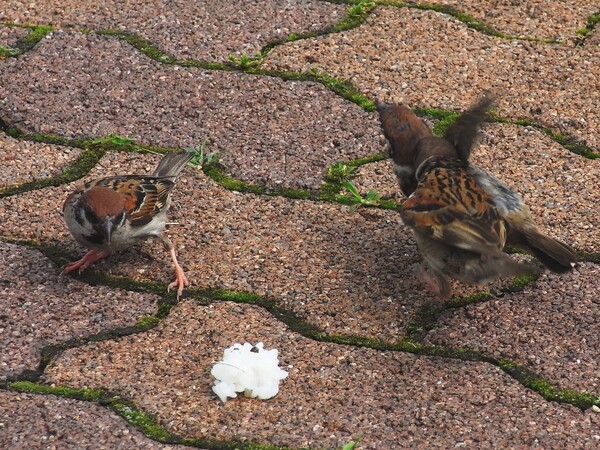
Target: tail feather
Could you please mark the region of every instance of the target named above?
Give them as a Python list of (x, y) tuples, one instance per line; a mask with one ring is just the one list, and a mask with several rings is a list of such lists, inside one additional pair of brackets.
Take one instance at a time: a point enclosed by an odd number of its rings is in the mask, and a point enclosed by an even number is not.
[(495, 255), (483, 255), (481, 259), (465, 265), (464, 272), (458, 278), (464, 281), (477, 284), (482, 283), (486, 283), (500, 277), (515, 277), (513, 276), (536, 274), (541, 272), (536, 266), (516, 261), (506, 254), (500, 253)]
[(160, 162), (154, 172), (153, 176), (160, 177), (176, 178), (186, 165), (194, 156), (194, 152), (182, 151), (180, 152), (171, 152), (166, 154)]
[(466, 162), (469, 158), (471, 150), (478, 132), (480, 126), (485, 120), (487, 115), (487, 111), (493, 103), (493, 99), (489, 97), (484, 97), (479, 103), (459, 116), (459, 117), (447, 130), (444, 135), (444, 138), (453, 144), (462, 160)]
[(536, 230), (527, 230), (523, 232), (526, 241), (526, 250), (530, 250), (547, 268), (554, 272), (563, 273), (571, 270), (577, 261), (577, 257), (573, 249), (567, 245), (557, 240), (544, 235)]

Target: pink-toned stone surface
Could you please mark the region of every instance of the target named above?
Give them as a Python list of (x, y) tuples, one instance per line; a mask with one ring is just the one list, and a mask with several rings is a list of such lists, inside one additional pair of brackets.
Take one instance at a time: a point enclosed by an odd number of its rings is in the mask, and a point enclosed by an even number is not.
[(324, 29), (342, 19), (348, 7), (315, 0), (273, 0), (257, 2), (252, 0), (237, 0), (233, 2), (225, 0), (198, 1), (172, 0), (156, 0), (149, 2), (142, 0), (107, 0), (100, 2), (93, 0), (3, 0), (0, 20), (22, 23), (51, 24), (60, 27), (88, 28), (96, 30), (113, 29), (135, 33), (151, 41), (165, 51), (181, 59), (194, 58), (209, 60), (227, 61), (228, 55), (246, 53), (253, 55), (270, 41), (287, 37), (291, 34)]
[(51, 396), (0, 391), (0, 447), (6, 450), (45, 450), (52, 449), (71, 450), (94, 449), (103, 450), (108, 449), (131, 450), (143, 449), (156, 450), (178, 450), (191, 449), (186, 446), (164, 444), (153, 441), (127, 425), (123, 419), (109, 409), (91, 403)]
[[(225, 190), (196, 169), (188, 168), (183, 173), (173, 194), (174, 200), (170, 220), (176, 224), (169, 227), (169, 233), (191, 281), (191, 288), (222, 288), (255, 292), (270, 297), (319, 328), (331, 333), (358, 334), (396, 341), (404, 336), (405, 328), (422, 305), (435, 300), (414, 275), (420, 257), (410, 231), (403, 226), (397, 212), (372, 209), (356, 209), (334, 204), (237, 193)], [(0, 209), (8, 225), (7, 236), (20, 239), (36, 239), (58, 245), (73, 252), (78, 251), (59, 214), (48, 215), (51, 205), (60, 205), (68, 193), (82, 182), (78, 181), (70, 185), (47, 189), (0, 200)], [(172, 274), (168, 256), (157, 241), (150, 241), (112, 256), (95, 265), (95, 269), (114, 275), (128, 277), (139, 281), (168, 282)], [(130, 171), (134, 173), (150, 173), (160, 158), (156, 155), (148, 155), (115, 153), (106, 155), (85, 180)], [(472, 294), (483, 289), (455, 283), (455, 295)], [(39, 201), (40, 193), (44, 199), (42, 206), (32, 213), (22, 214)]]
[(17, 41), (21, 38), (27, 35), (31, 31), (28, 29), (17, 27), (9, 27), (0, 25), (0, 46), (5, 47), (10, 47), (14, 46)]
[[(318, 189), (330, 164), (382, 152), (384, 145), (376, 113), (368, 113), (356, 105), (339, 97), (319, 84), (302, 82), (287, 82), (276, 78), (162, 65), (142, 55), (123, 41), (71, 32), (55, 32), (22, 57), (6, 61), (0, 68), (0, 90), (7, 92), (0, 100), (0, 116), (25, 131), (47, 133), (75, 137), (101, 137), (114, 133), (136, 139), (138, 143), (176, 147), (197, 146), (209, 137), (208, 153), (217, 152), (232, 175), (243, 180), (276, 186), (303, 187)], [(26, 70), (28, 77), (20, 76)]]
[[(0, 381), (16, 376), (24, 370), (37, 370), (40, 359), (40, 352), (43, 347), (52, 344), (58, 344), (77, 338), (87, 337), (101, 332), (133, 325), (142, 317), (156, 313), (158, 297), (151, 295), (131, 292), (99, 286), (95, 287), (84, 284), (69, 277), (59, 277), (60, 270), (39, 252), (33, 249), (0, 241), (0, 296), (2, 303), (0, 310)], [(2, 236), (7, 232), (3, 228)]]
[(579, 391), (600, 392), (600, 380), (597, 363), (600, 357), (600, 338), (595, 330), (600, 318), (600, 268), (597, 264), (581, 263), (577, 269), (566, 275), (545, 274), (522, 292), (510, 294), (503, 298), (471, 306), (447, 313), (427, 336), (426, 342), (436, 344), (477, 349), (490, 356), (517, 361), (547, 379), (553, 381), (563, 388)]
[(80, 150), (75, 148), (22, 141), (13, 138), (0, 131), (0, 189), (21, 183), (34, 181), (58, 175), (81, 154)]
[[(184, 298), (154, 329), (113, 339), (109, 333), (156, 312), (158, 297), (82, 282), (99, 278), (58, 277), (59, 268), (31, 247), (0, 242), (0, 378), (36, 379), (44, 383), (111, 390), (154, 418), (168, 431), (185, 437), (215, 439), (214, 447), (229, 446), (231, 439), (283, 446), (337, 449), (361, 436), (357, 450), (408, 448), (592, 449), (600, 444), (599, 414), (547, 400), (492, 364), (315, 341), (293, 314), (322, 332), (323, 341), (344, 339), (330, 334), (355, 335), (374, 346), (400, 341), (411, 330), (406, 348), (417, 349), (420, 343), (475, 349), (492, 358), (510, 358), (554, 386), (598, 397), (598, 263), (583, 262), (570, 274), (543, 273), (537, 281), (515, 292), (506, 279), (485, 287), (453, 286), (456, 296), (491, 291), (490, 299), (467, 307), (455, 302), (437, 320), (424, 310), (434, 299), (414, 276), (414, 266), (421, 260), (411, 235), (394, 211), (231, 192), (192, 168), (185, 168), (174, 192), (168, 230), (194, 289), (211, 287), (251, 291), (269, 297), (257, 306)], [(69, 27), (133, 31), (174, 56), (225, 61), (229, 53), (254, 53), (270, 40), (305, 30), (319, 30), (338, 20), (350, 6), (320, 1), (203, 2), (81, 1), (3, 0), (0, 21), (56, 24), (60, 28), (21, 56), (0, 60), (0, 118), (9, 126), (68, 137), (101, 137), (114, 132), (144, 144), (177, 147), (195, 146), (209, 137), (208, 152), (220, 152), (228, 173), (240, 179), (273, 187), (319, 188), (330, 164), (386, 151), (377, 117), (316, 83), (160, 64), (120, 39), (76, 32)], [(598, 59), (596, 29), (576, 48), (573, 30), (581, 27), (595, 2), (523, 2), (442, 0), (506, 33), (566, 40), (560, 45), (492, 38), (444, 14), (410, 8), (378, 7), (360, 28), (273, 48), (263, 66), (270, 69), (322, 70), (348, 81), (375, 101), (464, 110), (487, 88), (496, 88), (500, 114), (511, 119), (527, 118), (587, 142), (593, 151), (598, 151)], [(486, 124), (472, 159), (523, 194), (542, 230), (588, 253), (599, 253), (598, 162), (572, 154), (537, 130), (513, 125)], [(141, 435), (111, 411), (96, 404), (48, 395), (18, 394), (0, 379), (0, 449), (86, 449), (171, 448)], [(0, 198), (0, 239), (32, 239), (55, 247), (64, 260), (82, 255), (58, 213), (66, 196), (85, 180), (117, 173), (152, 172), (160, 156), (108, 152), (82, 181)], [(241, 398), (222, 404), (211, 391), (210, 368), (233, 342), (260, 341), (280, 351), (281, 364), (290, 374), (273, 400), (263, 401)], [(80, 150), (4, 138), (0, 147), (0, 175), (5, 186), (61, 172)], [(161, 244), (150, 241), (115, 254), (90, 270), (166, 286), (174, 273)], [(403, 200), (387, 160), (362, 166), (354, 183), (363, 194), (372, 189), (399, 202)], [(76, 347), (56, 354), (48, 367), (39, 364), (41, 349), (82, 337)], [(86, 344), (86, 336), (105, 339)], [(0, 46), (7, 32), (0, 25)]]
[(342, 79), (348, 79), (364, 93), (382, 103), (405, 103), (412, 107), (432, 107), (450, 109), (466, 109), (486, 90), (491, 89), (498, 93), (498, 113), (505, 117), (533, 120), (584, 141), (597, 152), (600, 147), (597, 130), (600, 126), (600, 113), (590, 100), (590, 93), (598, 91), (600, 79), (600, 56), (595, 48), (588, 46), (579, 47), (504, 39), (489, 36), (471, 29), (453, 17), (439, 13), (408, 8), (378, 7), (361, 26), (350, 31), (298, 41), (275, 48), (265, 58), (265, 68), (305, 71), (314, 69), (323, 70)]
[(564, 40), (575, 37), (577, 30), (586, 27), (588, 17), (598, 11), (598, 3), (594, 0), (530, 0), (526, 1), (502, 0), (479, 0), (468, 2), (462, 2), (455, 0), (438, 0), (437, 4), (452, 6), (458, 11), (463, 12), (493, 27), (498, 31), (513, 36)]
[[(115, 341), (98, 343), (67, 351), (51, 364), (44, 376), (47, 382), (73, 386), (91, 386), (121, 393), (157, 416), (161, 424), (183, 436), (213, 436), (219, 439), (236, 439), (296, 447), (339, 448), (360, 434), (362, 449), (397, 448), (399, 441), (417, 449), (433, 442), (443, 448), (453, 448), (457, 445), (514, 448), (536, 445), (554, 447), (595, 445), (600, 416), (582, 412), (572, 407), (548, 403), (491, 365), (409, 355), (401, 352), (385, 352), (315, 342), (293, 333), (267, 312), (254, 306), (223, 303), (201, 307), (186, 301), (175, 307), (170, 316), (154, 330)], [(290, 373), (281, 383), (279, 394), (270, 400), (236, 398), (224, 404), (211, 392), (211, 366), (222, 358), (222, 350), (236, 342), (260, 342), (268, 349), (279, 349), (280, 366)]]

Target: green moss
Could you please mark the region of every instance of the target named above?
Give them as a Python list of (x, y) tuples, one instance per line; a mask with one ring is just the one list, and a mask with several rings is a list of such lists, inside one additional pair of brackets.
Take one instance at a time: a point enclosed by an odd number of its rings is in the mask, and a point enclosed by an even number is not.
[(312, 73), (315, 80), (334, 92), (346, 99), (358, 105), (365, 110), (370, 112), (375, 111), (377, 107), (376, 104), (361, 93), (348, 81), (339, 79), (323, 72)]
[(334, 32), (340, 32), (355, 28), (361, 25), (375, 8), (376, 8), (377, 4), (371, 1), (360, 1), (348, 9), (344, 17), (337, 23), (333, 25), (332, 30)]
[(72, 182), (85, 176), (97, 163), (104, 154), (102, 150), (84, 150), (74, 162), (64, 169), (62, 173), (54, 177), (50, 177), (0, 189), (0, 198), (9, 196), (21, 193), (53, 186), (57, 186)]
[[(359, 158), (345, 162), (338, 162), (331, 165), (326, 172), (325, 180), (319, 190), (319, 199), (327, 201), (336, 201), (336, 196), (341, 190), (345, 182), (353, 179), (358, 176), (358, 168), (363, 165), (383, 160), (387, 158), (384, 154), (375, 154), (363, 158)], [(349, 197), (345, 200), (345, 204), (352, 204), (356, 203)]]
[(249, 303), (254, 304), (263, 298), (259, 295), (251, 292), (243, 291), (236, 291), (218, 288), (213, 288), (202, 293), (214, 299), (229, 301), (232, 301), (240, 303)]
[(77, 389), (59, 386), (51, 386), (25, 381), (16, 381), (9, 384), (9, 389), (14, 391), (27, 393), (44, 394), (49, 394), (68, 397), (88, 401), (98, 401), (104, 393), (102, 391), (94, 389)]
[(164, 64), (174, 64), (178, 61), (172, 56), (168, 55), (155, 45), (147, 40), (135, 34), (113, 29), (99, 30), (95, 33), (101, 36), (112, 36), (117, 37), (125, 41), (142, 53), (150, 58), (155, 60)]
[(585, 27), (577, 30), (575, 33), (580, 37), (576, 43), (578, 45), (582, 45), (586, 37), (594, 30), (596, 26), (600, 21), (600, 12), (597, 12), (589, 16)]
[(156, 440), (163, 441), (169, 440), (171, 437), (170, 433), (164, 428), (157, 424), (156, 420), (149, 414), (136, 409), (129, 405), (115, 401), (110, 403), (111, 408), (113, 409), (131, 425), (146, 435)]
[(597, 394), (586, 392), (579, 392), (567, 389), (562, 389), (539, 377), (517, 363), (506, 359), (501, 359), (496, 362), (498, 366), (510, 375), (518, 380), (526, 387), (533, 390), (542, 396), (547, 400), (570, 404), (578, 407), (585, 410), (593, 405), (600, 406), (600, 398)]
[(0, 46), (0, 58), (11, 57), (17, 56), (18, 55), (22, 53), (19, 49)]
[(490, 292), (487, 291), (477, 292), (477, 293), (465, 296), (457, 297), (453, 297), (445, 303), (446, 308), (458, 308), (473, 304), (481, 303), (482, 302), (491, 300), (495, 298)]
[(150, 329), (155, 327), (160, 322), (160, 318), (156, 316), (144, 316), (137, 321), (136, 326), (137, 327), (144, 329)]
[(16, 41), (15, 47), (19, 50), (19, 54), (27, 51), (34, 47), (37, 43), (41, 41), (46, 35), (56, 28), (52, 26), (42, 25), (13, 25), (11, 26), (17, 26), (21, 28), (26, 28), (32, 30), (28, 34), (21, 38)]
[(598, 264), (600, 264), (600, 253), (590, 253), (578, 252), (578, 260), (584, 262), (590, 262)]
[(203, 167), (204, 173), (220, 185), (229, 190), (260, 195), (281, 196), (293, 199), (310, 199), (314, 197), (310, 192), (301, 189), (283, 188), (272, 188), (235, 179), (216, 166)]
[(525, 275), (516, 276), (513, 280), (509, 288), (510, 291), (518, 290), (522, 290), (522, 289), (535, 281), (539, 278), (539, 274), (523, 274)]
[(566, 149), (572, 152), (580, 155), (589, 159), (596, 159), (600, 158), (600, 153), (593, 152), (588, 146), (580, 142), (574, 138), (554, 131), (548, 128), (539, 128), (552, 139), (557, 142), (561, 145)]

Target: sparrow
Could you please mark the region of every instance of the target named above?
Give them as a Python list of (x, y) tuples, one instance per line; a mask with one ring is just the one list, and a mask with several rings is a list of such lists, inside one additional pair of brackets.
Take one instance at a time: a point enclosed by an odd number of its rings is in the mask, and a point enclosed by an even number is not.
[(448, 277), (475, 284), (486, 283), (498, 277), (537, 273), (538, 269), (532, 265), (517, 262), (501, 251), (507, 243), (533, 254), (549, 269), (555, 272), (565, 272), (573, 268), (577, 260), (575, 252), (567, 245), (542, 233), (535, 224), (530, 211), (519, 194), (504, 183), (481, 168), (468, 161), (481, 124), (485, 121), (489, 109), (493, 101), (485, 96), (481, 101), (458, 117), (441, 138), (434, 136), (429, 127), (404, 105), (382, 105), (378, 108), (383, 131), (389, 143), (390, 155), (402, 192), (408, 197), (399, 208), (402, 221), (412, 229), (419, 249), (431, 274), (422, 265), (417, 275), (442, 299), (448, 299), (451, 293)]
[(171, 202), (170, 195), (179, 174), (194, 155), (193, 152), (171, 152), (164, 156), (152, 175), (120, 175), (92, 180), (84, 184), (68, 196), (63, 206), (63, 214), (66, 224), (75, 240), (90, 250), (82, 258), (67, 265), (61, 273), (65, 274), (77, 270), (81, 273), (92, 263), (107, 256), (115, 251), (129, 247), (151, 237), (159, 239), (171, 256), (175, 270), (175, 280), (168, 285), (168, 291), (177, 288), (178, 299), (189, 282), (182, 268), (178, 262), (173, 244), (164, 233), (166, 222), (166, 214)]

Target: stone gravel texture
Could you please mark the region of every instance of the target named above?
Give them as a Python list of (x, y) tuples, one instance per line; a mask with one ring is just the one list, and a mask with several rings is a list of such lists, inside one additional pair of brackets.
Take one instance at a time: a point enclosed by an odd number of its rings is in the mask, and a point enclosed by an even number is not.
[[(96, 343), (65, 352), (49, 366), (44, 376), (47, 382), (73, 386), (92, 386), (118, 392), (156, 415), (164, 426), (184, 436), (210, 435), (225, 440), (234, 439), (297, 447), (339, 448), (360, 434), (362, 449), (397, 448), (401, 446), (421, 448), (435, 442), (438, 447), (516, 448), (538, 445), (544, 448), (559, 448), (576, 443), (582, 446), (596, 446), (600, 415), (582, 412), (575, 408), (546, 402), (492, 365), (410, 355), (399, 352), (386, 352), (315, 342), (293, 333), (267, 312), (251, 306), (228, 303), (200, 306), (185, 300), (172, 310), (170, 316), (155, 329), (117, 341)], [(266, 348), (279, 349), (280, 366), (290, 373), (281, 383), (279, 394), (270, 400), (236, 398), (224, 404), (212, 393), (210, 369), (222, 356), (222, 350), (236, 342), (264, 343)]]
[[(376, 113), (368, 113), (318, 84), (302, 82), (287, 82), (278, 78), (162, 65), (144, 56), (124, 42), (115, 38), (91, 36), (73, 32), (57, 32), (49, 35), (33, 50), (0, 66), (0, 90), (7, 92), (0, 100), (0, 115), (24, 131), (47, 133), (73, 137), (101, 137), (114, 133), (136, 139), (138, 143), (176, 147), (197, 146), (207, 138), (211, 141), (207, 152), (217, 152), (232, 175), (242, 180), (275, 186), (320, 188), (329, 164), (383, 152), (384, 141)], [(17, 76), (25, 70), (29, 71), (29, 77)]]
[[(29, 34), (30, 30), (25, 28), (15, 27), (9, 27), (0, 25), (0, 46), (9, 48), (14, 46), (19, 39)], [(2, 20), (1, 15), (0, 20)]]
[[(414, 276), (420, 257), (412, 236), (395, 211), (231, 191), (191, 166), (183, 171), (174, 192), (167, 230), (191, 282), (190, 290), (152, 330), (129, 327), (157, 312), (161, 297), (109, 287), (102, 277), (59, 276), (60, 268), (27, 241), (35, 241), (61, 262), (80, 257), (86, 252), (70, 236), (59, 212), (65, 197), (85, 180), (120, 173), (152, 173), (160, 155), (108, 151), (82, 180), (11, 195), (4, 188), (59, 175), (81, 155), (81, 149), (12, 138), (0, 133), (0, 448), (176, 449), (142, 434), (106, 405), (62, 396), (16, 393), (12, 380), (33, 380), (45, 385), (102, 389), (118, 395), (176, 436), (216, 440), (209, 448), (230, 448), (232, 440), (282, 446), (338, 449), (360, 436), (356, 449), (439, 448), (588, 449), (600, 446), (600, 381), (597, 376), (600, 218), (598, 214), (599, 162), (570, 152), (536, 127), (486, 122), (472, 160), (522, 193), (542, 231), (573, 245), (585, 259), (569, 274), (546, 273), (518, 290), (508, 279), (485, 286), (452, 285), (463, 301), (440, 305)], [(0, 119), (8, 127), (67, 138), (98, 138), (114, 133), (136, 139), (140, 144), (178, 148), (197, 145), (209, 138), (207, 153), (218, 152), (226, 173), (247, 183), (318, 191), (331, 164), (387, 152), (376, 112), (368, 112), (318, 83), (159, 63), (120, 39), (93, 32), (111, 27), (144, 38), (171, 56), (225, 62), (230, 53), (252, 55), (270, 41), (308, 30), (319, 31), (339, 21), (352, 5), (313, 0), (243, 2), (4, 0), (0, 9), (0, 46), (12, 45), (28, 31), (1, 23), (53, 24), (58, 28), (26, 53), (0, 60)], [(595, 1), (442, 1), (504, 33), (538, 39), (558, 39), (557, 43), (491, 37), (446, 14), (407, 7), (378, 6), (358, 28), (276, 46), (268, 53), (261, 69), (307, 71), (315, 69), (350, 82), (377, 103), (403, 102), (412, 107), (464, 110), (488, 88), (496, 94), (499, 114), (512, 122), (524, 118), (584, 142), (597, 153), (600, 120), (595, 93), (599, 92), (598, 28), (582, 40), (575, 35), (599, 5)], [(210, 368), (234, 342), (249, 342), (279, 349), (281, 366), (290, 373), (277, 396), (267, 402), (240, 397), (224, 404), (211, 392)], [(90, 272), (167, 285), (174, 275), (170, 259), (159, 242), (147, 241), (96, 263)], [(497, 366), (503, 357), (570, 395), (586, 392), (597, 409), (552, 402)], [(388, 160), (362, 165), (353, 181), (363, 196), (371, 189), (398, 203), (403, 201)], [(248, 304), (203, 298), (200, 288), (251, 292), (264, 297)], [(439, 357), (381, 349), (409, 337), (403, 348), (438, 345)], [(478, 350), (487, 362), (468, 362), (461, 349)], [(69, 347), (42, 359), (48, 345)], [(350, 338), (359, 345), (339, 344)]]
[(38, 395), (0, 391), (0, 447), (6, 450), (46, 450), (50, 449), (71, 450), (110, 450), (114, 449), (125, 450), (147, 449), (152, 450), (183, 450), (192, 448), (185, 446), (164, 444), (153, 441), (131, 427), (118, 415), (107, 409), (91, 403), (57, 397), (52, 395)]
[(11, 137), (0, 131), (0, 190), (15, 185), (44, 179), (58, 175), (78, 158), (81, 153), (79, 149), (71, 147), (25, 142)]
[(586, 27), (588, 17), (598, 12), (598, 4), (596, 0), (529, 0), (525, 2), (510, 0), (481, 0), (466, 2), (460, 2), (456, 0), (438, 0), (437, 4), (452, 6), (458, 11), (463, 12), (508, 35), (524, 38), (567, 40), (576, 36), (576, 31)]
[(3, 0), (0, 19), (20, 23), (49, 24), (64, 28), (103, 30), (112, 29), (136, 34), (150, 41), (164, 51), (180, 59), (196, 59), (225, 62), (230, 54), (247, 54), (252, 56), (269, 42), (285, 38), (293, 33), (314, 32), (327, 28), (342, 19), (348, 7), (315, 0), (273, 0), (269, 1), (237, 0), (233, 2), (225, 0), (198, 1), (172, 0), (157, 0), (150, 2), (143, 0), (108, 0), (100, 2), (93, 0), (25, 0)]
[(272, 69), (306, 71), (316, 68), (343, 79), (348, 79), (364, 93), (381, 103), (405, 103), (412, 107), (423, 107), (466, 110), (485, 90), (491, 90), (498, 95), (498, 113), (506, 118), (531, 120), (585, 142), (595, 151), (600, 151), (600, 143), (597, 131), (600, 126), (600, 113), (588, 96), (593, 92), (598, 92), (600, 85), (600, 55), (594, 47), (584, 46), (580, 47), (503, 39), (489, 36), (471, 29), (454, 17), (434, 12), (408, 8), (378, 7), (361, 26), (350, 31), (298, 41), (275, 48), (265, 57), (265, 67)]
[(563, 388), (581, 391), (600, 392), (600, 377), (598, 371), (598, 361), (600, 357), (600, 338), (597, 332), (597, 325), (600, 319), (600, 266), (582, 262), (577, 269), (566, 275), (545, 274), (522, 292), (508, 295), (504, 298), (466, 307), (446, 314), (426, 337), (428, 343), (477, 349), (490, 356), (517, 361), (547, 379), (552, 380)]
[[(187, 168), (184, 172), (173, 195), (174, 200), (169, 219), (175, 224), (168, 228), (181, 262), (187, 272), (193, 288), (223, 288), (257, 293), (277, 300), (279, 305), (295, 313), (326, 332), (348, 335), (356, 334), (395, 341), (404, 338), (405, 329), (422, 306), (436, 300), (413, 275), (420, 259), (410, 230), (403, 226), (397, 212), (372, 209), (356, 209), (337, 204), (242, 194), (225, 190), (197, 169)], [(6, 236), (15, 239), (35, 239), (63, 247), (74, 255), (84, 252), (73, 242), (59, 214), (48, 217), (47, 208), (60, 202), (82, 182), (78, 181), (67, 186), (42, 189), (44, 202), (34, 213), (23, 214), (39, 202), (40, 193), (34, 192), (0, 200), (0, 208), (7, 225)], [(169, 282), (172, 274), (169, 258), (158, 241), (151, 241), (121, 252), (95, 265), (99, 272), (145, 282)], [(156, 155), (145, 156), (133, 154), (113, 153), (105, 156), (85, 180), (121, 173), (147, 173), (152, 171), (160, 158)], [(456, 281), (454, 295), (469, 295), (482, 291), (481, 287), (462, 285)], [(502, 280), (490, 285), (496, 291), (511, 280)]]
[(102, 286), (90, 286), (68, 277), (59, 277), (60, 269), (38, 251), (33, 249), (0, 241), (0, 296), (2, 303), (0, 318), (0, 381), (16, 377), (25, 370), (32, 371), (38, 369), (41, 348), (53, 344), (59, 344), (78, 338), (84, 338), (101, 332), (133, 325), (142, 317), (156, 313), (158, 297), (153, 295), (123, 291)]

